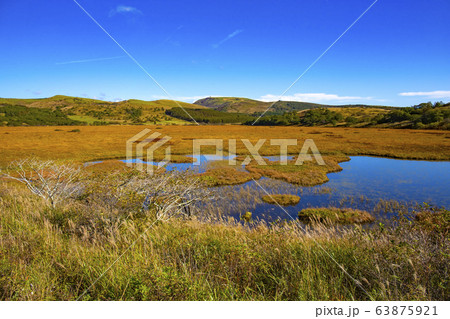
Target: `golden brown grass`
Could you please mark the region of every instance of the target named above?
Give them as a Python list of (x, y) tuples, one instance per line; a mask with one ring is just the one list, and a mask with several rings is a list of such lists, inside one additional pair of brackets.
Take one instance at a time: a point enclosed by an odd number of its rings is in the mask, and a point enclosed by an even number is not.
[(272, 195), (266, 195), (262, 196), (261, 200), (269, 204), (278, 204), (284, 206), (292, 206), (298, 204), (300, 200), (300, 197), (295, 195), (283, 194), (276, 194)]
[(374, 217), (366, 211), (356, 209), (346, 208), (339, 208), (331, 207), (329, 208), (310, 208), (304, 209), (298, 213), (299, 219), (305, 222), (323, 222), (327, 223), (350, 224), (354, 224), (367, 223), (375, 221)]
[[(312, 138), (322, 154), (368, 155), (407, 159), (450, 160), (450, 133), (446, 131), (434, 131), (382, 129), (370, 128), (359, 129), (355, 128), (261, 127), (227, 125), (226, 126), (113, 126), (97, 127), (93, 126), (71, 127), (0, 127), (0, 166), (4, 166), (13, 160), (29, 156), (35, 156), (43, 159), (72, 160), (83, 162), (107, 159), (120, 159), (125, 158), (125, 142), (146, 127), (172, 137), (171, 144), (173, 154), (192, 154), (192, 139), (200, 138), (223, 139), (227, 149), (227, 139), (238, 139), (237, 151), (240, 155), (249, 153), (239, 139), (249, 139), (253, 144), (259, 139), (263, 138), (267, 139), (294, 138), (299, 140), (298, 147), (289, 147), (290, 154), (298, 154), (305, 139)], [(279, 148), (266, 141), (261, 150), (262, 155), (279, 155)], [(215, 149), (211, 147), (204, 147), (201, 152), (208, 153), (214, 153)], [(78, 128), (80, 132), (67, 132)]]

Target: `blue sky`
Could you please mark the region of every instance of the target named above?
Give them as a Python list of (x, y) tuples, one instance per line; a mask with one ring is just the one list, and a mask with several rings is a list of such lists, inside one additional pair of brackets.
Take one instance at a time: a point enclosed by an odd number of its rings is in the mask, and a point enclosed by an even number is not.
[[(129, 52), (174, 98), (187, 101), (206, 96), (238, 96), (275, 101), (375, 0), (284, 0), (280, 1), (140, 0), (77, 0), (119, 44)], [(379, 0), (282, 98), (333, 104), (360, 103), (407, 106), (425, 101), (450, 100), (450, 0)], [(0, 97), (35, 98), (52, 96), (58, 94), (114, 100), (134, 98), (148, 100), (167, 97), (163, 91), (72, 0), (0, 0)]]

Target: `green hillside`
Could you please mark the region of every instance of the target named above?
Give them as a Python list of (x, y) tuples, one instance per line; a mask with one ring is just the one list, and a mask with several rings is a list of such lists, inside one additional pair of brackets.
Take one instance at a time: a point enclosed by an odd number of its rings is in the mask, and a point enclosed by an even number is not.
[(187, 121), (193, 121), (194, 118), (197, 123), (225, 124), (228, 123), (242, 123), (247, 122), (253, 120), (253, 122), (256, 118), (250, 115), (241, 113), (232, 113), (224, 112), (213, 109), (189, 109), (189, 115), (182, 108), (176, 107), (166, 111), (166, 115), (167, 114), (173, 117), (181, 119)]
[(175, 107), (182, 107), (186, 109), (207, 109), (201, 106), (183, 102), (179, 102), (168, 100), (147, 101), (137, 100), (129, 100), (117, 102), (111, 102), (99, 100), (58, 95), (53, 97), (40, 99), (14, 99), (0, 98), (0, 106), (20, 106), (32, 109), (46, 109), (59, 112), (72, 120), (94, 125), (115, 124), (182, 124), (187, 122), (173, 117), (165, 113), (165, 111)]
[(54, 125), (80, 125), (80, 122), (70, 118), (59, 110), (54, 110), (46, 108), (34, 108), (18, 105), (0, 105), (0, 126), (20, 126), (27, 125), (25, 126)]
[(309, 126), (333, 126), (356, 127), (372, 127), (395, 128), (426, 129), (450, 129), (450, 103), (437, 102), (433, 103), (429, 102), (409, 107), (387, 108), (363, 107), (342, 107), (314, 108), (298, 112), (294, 111), (280, 114), (271, 114), (261, 117), (257, 122), (251, 121), (243, 123), (247, 125), (274, 126), (288, 126), (292, 125)]
[(209, 97), (193, 102), (197, 105), (215, 109), (219, 111), (238, 113), (245, 113), (250, 114), (260, 112), (262, 112), (269, 107), (271, 103), (264, 102), (250, 99), (246, 98), (230, 97)]

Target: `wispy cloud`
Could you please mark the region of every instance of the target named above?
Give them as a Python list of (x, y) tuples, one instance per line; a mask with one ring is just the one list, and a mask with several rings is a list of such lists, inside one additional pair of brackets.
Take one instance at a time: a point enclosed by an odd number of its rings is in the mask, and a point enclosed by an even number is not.
[(413, 97), (425, 97), (433, 99), (442, 98), (450, 98), (450, 91), (432, 91), (428, 92), (407, 92), (399, 93), (400, 96)]
[(219, 42), (215, 44), (212, 45), (212, 47), (216, 49), (223, 44), (229, 40), (233, 38), (244, 31), (245, 30), (239, 29), (236, 30), (228, 35), (228, 36)]
[[(372, 97), (348, 96), (340, 96), (335, 94), (317, 93), (298, 93), (288, 96), (282, 96), (280, 99), (284, 101), (312, 102), (334, 102), (332, 101), (339, 102), (345, 101), (366, 100), (373, 100)], [(278, 100), (280, 96), (268, 94), (261, 97), (260, 99), (267, 102), (272, 102)]]
[(126, 14), (143, 15), (143, 12), (140, 10), (136, 8), (131, 6), (120, 5), (113, 9), (111, 10), (109, 14), (109, 17), (111, 17), (117, 14)]
[(101, 61), (117, 59), (126, 57), (124, 56), (118, 56), (114, 57), (109, 57), (92, 59), (76, 60), (72, 61), (60, 62), (56, 63), (56, 65), (61, 65), (79, 63), (84, 63)]

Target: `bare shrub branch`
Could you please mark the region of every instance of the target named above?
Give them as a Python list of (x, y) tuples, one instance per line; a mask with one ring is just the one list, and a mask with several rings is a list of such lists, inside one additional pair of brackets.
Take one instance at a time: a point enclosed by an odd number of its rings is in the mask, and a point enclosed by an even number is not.
[(7, 171), (4, 175), (6, 178), (18, 181), (26, 185), (29, 190), (34, 194), (44, 198), (53, 208), (63, 200), (68, 198), (81, 190), (82, 185), (79, 179), (81, 175), (80, 168), (72, 165), (64, 164), (58, 164), (50, 160), (44, 161), (36, 159), (23, 159), (11, 163), (8, 167)]
[(213, 191), (205, 187), (202, 181), (191, 173), (174, 171), (150, 175), (145, 172), (135, 170), (130, 172), (114, 172), (105, 177), (101, 181), (95, 180), (91, 181), (90, 189), (88, 199), (98, 203), (101, 207), (107, 207), (111, 210), (117, 209), (123, 213), (131, 213), (136, 212), (148, 214), (153, 214), (159, 220), (166, 220), (176, 215), (181, 215), (187, 217), (193, 216), (196, 212), (196, 204), (213, 198)]

